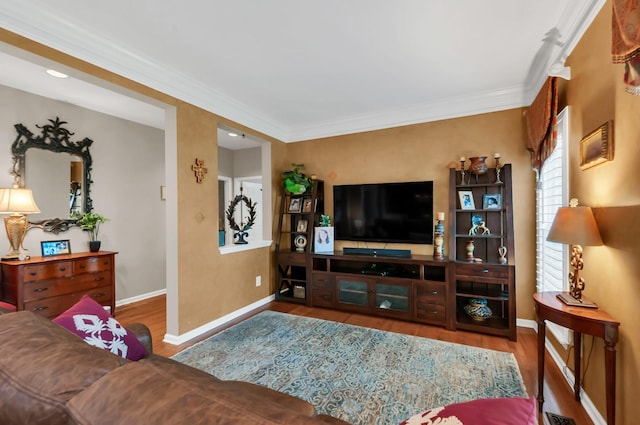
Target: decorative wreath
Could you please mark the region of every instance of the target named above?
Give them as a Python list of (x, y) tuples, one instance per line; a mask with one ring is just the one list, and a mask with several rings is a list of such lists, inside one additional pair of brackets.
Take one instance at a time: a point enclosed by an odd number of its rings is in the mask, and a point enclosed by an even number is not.
[[(226, 217), (229, 222), (230, 228), (237, 232), (243, 232), (250, 229), (255, 222), (256, 216), (256, 207), (257, 203), (254, 203), (251, 199), (246, 196), (241, 194), (242, 195), (236, 195), (233, 200), (230, 204), (226, 212)], [(240, 225), (238, 225), (234, 217), (235, 212), (237, 205), (242, 202), (246, 205), (249, 214), (247, 223), (243, 224), (241, 220)], [(242, 205), (241, 207), (241, 214), (242, 212)]]

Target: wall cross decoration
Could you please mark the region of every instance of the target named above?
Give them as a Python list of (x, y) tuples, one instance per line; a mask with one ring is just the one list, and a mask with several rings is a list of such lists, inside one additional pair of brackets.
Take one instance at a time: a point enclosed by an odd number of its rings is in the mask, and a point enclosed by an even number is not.
[(195, 161), (195, 165), (192, 165), (191, 169), (194, 171), (197, 183), (202, 183), (204, 176), (208, 171), (208, 169), (204, 167), (204, 160), (203, 160), (196, 158)]

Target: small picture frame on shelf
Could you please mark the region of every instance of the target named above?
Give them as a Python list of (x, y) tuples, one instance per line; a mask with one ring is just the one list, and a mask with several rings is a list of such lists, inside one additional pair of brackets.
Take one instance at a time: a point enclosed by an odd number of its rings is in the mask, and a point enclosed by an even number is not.
[(501, 194), (484, 194), (483, 197), (483, 209), (501, 209), (502, 207)]
[(472, 191), (459, 191), (460, 208), (463, 210), (475, 210), (475, 204)]
[(307, 220), (299, 220), (297, 226), (297, 232), (306, 232), (308, 223)]
[(302, 203), (301, 202), (301, 198), (291, 198), (290, 201), (289, 205), (288, 212), (293, 213), (297, 213), (301, 212)]
[(304, 198), (303, 202), (302, 211), (304, 213), (308, 213), (312, 212), (312, 199), (310, 198)]

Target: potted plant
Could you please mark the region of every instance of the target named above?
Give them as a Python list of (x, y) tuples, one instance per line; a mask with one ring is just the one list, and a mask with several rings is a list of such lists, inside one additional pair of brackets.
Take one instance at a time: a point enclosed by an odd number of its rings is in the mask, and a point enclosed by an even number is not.
[(292, 163), (293, 169), (284, 171), (281, 174), (284, 181), (285, 190), (289, 193), (297, 195), (303, 194), (309, 190), (311, 186), (311, 179), (300, 171), (304, 168), (304, 164), (298, 164)]
[(91, 252), (97, 252), (100, 248), (101, 242), (98, 238), (100, 227), (100, 225), (108, 220), (107, 218), (97, 213), (91, 212), (86, 212), (80, 218), (77, 223), (82, 230), (89, 232), (89, 239), (90, 237), (89, 247)]

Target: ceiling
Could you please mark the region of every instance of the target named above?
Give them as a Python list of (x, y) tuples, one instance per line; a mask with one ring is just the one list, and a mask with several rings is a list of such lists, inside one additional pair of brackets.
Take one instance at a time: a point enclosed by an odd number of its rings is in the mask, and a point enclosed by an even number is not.
[[(0, 26), (208, 110), (285, 142), (305, 140), (528, 106), (548, 74), (567, 73), (563, 63), (606, 0), (394, 0), (271, 0), (267, 1), (229, 0), (192, 0), (185, 2), (141, 0), (131, 1), (88, 2), (81, 0), (4, 0), (0, 15)], [(72, 76), (63, 83), (36, 82), (47, 62), (5, 45), (0, 48), (12, 57), (0, 55), (0, 84), (38, 93), (160, 128), (164, 126), (164, 109), (145, 98), (131, 99), (129, 93), (68, 68), (61, 70)], [(21, 65), (39, 65), (34, 72)], [(14, 62), (19, 55), (25, 64)]]

